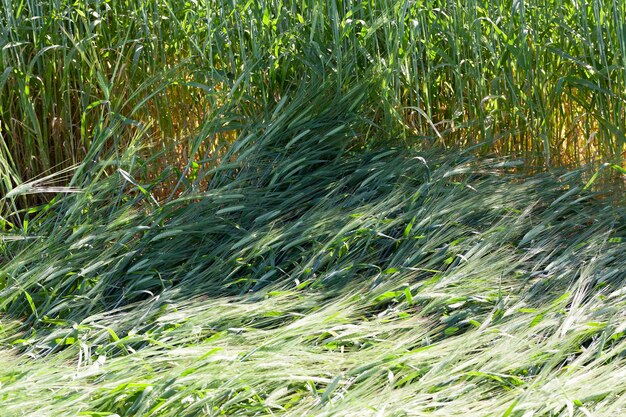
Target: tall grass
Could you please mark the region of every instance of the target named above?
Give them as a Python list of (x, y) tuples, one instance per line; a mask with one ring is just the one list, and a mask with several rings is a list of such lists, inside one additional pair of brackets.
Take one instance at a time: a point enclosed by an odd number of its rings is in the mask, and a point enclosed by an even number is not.
[(332, 73), (339, 91), (362, 79), (378, 79), (369, 107), (376, 123), (412, 144), (481, 145), (484, 153), (522, 153), (534, 164), (609, 162), (621, 165), (624, 149), (624, 101), (626, 53), (624, 3), (598, 0), (579, 2), (541, 1), (532, 3), (501, 1), (441, 2), (437, 1), (317, 2), (216, 2), (72, 1), (4, 1), (0, 21), (1, 42), (0, 110), (4, 191), (52, 168), (81, 162), (95, 145), (111, 148), (125, 144), (138, 128), (149, 143), (164, 151), (162, 165), (184, 157), (190, 165), (199, 149), (188, 141), (219, 104), (232, 103), (240, 114), (257, 115), (282, 98), (296, 84), (317, 82)]
[[(606, 169), (623, 170), (624, 130), (624, 5), (618, 2), (376, 2), (77, 1), (4, 1), (1, 13), (0, 148), (0, 415), (172, 416), (265, 415), (619, 416), (626, 413), (625, 343), (626, 220), (622, 194), (591, 186)], [(523, 165), (551, 166), (545, 173), (517, 169)], [(598, 169), (557, 167), (602, 162)]]

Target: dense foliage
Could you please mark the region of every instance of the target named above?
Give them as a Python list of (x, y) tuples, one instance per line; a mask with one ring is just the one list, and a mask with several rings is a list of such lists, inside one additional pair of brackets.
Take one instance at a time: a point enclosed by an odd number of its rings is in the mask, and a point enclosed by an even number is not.
[(619, 1), (466, 1), (282, 1), (254, 2), (216, 1), (4, 0), (0, 18), (0, 127), (4, 190), (59, 164), (80, 163), (93, 147), (116, 147), (139, 135), (159, 148), (184, 147), (187, 160), (201, 159), (197, 147), (208, 143), (206, 134), (195, 140), (199, 125), (215, 116), (223, 104), (240, 114), (253, 115), (269, 110), (294, 86), (332, 77), (339, 91), (362, 79), (376, 79), (376, 93), (369, 102), (369, 112), (380, 125), (410, 143), (439, 142), (449, 145), (483, 144), (484, 150), (505, 153), (527, 151), (537, 163), (607, 161), (620, 164), (625, 143), (626, 35), (626, 3)]
[(19, 1), (4, 0), (0, 18), (0, 191), (0, 416), (199, 416), (203, 415), (514, 416), (616, 416), (626, 414), (626, 213), (623, 195), (624, 106), (626, 43), (622, 2), (469, 2), (407, 1), (327, 2)]

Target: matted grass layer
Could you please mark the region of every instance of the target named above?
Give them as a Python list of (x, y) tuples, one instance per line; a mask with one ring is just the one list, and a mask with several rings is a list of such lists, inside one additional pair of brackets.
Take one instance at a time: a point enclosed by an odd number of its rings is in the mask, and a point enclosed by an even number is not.
[(0, 274), (1, 341), (0, 362), (0, 415), (175, 416), (225, 415), (536, 416), (614, 416), (626, 413), (626, 290), (626, 212), (614, 200), (587, 187), (581, 171), (529, 174), (516, 172), (516, 160), (478, 160), (464, 153), (418, 152), (405, 149), (364, 149), (358, 135), (366, 126), (357, 113), (361, 89), (336, 97), (317, 96), (285, 102), (265, 120), (247, 124), (238, 139), (209, 171), (199, 171), (197, 181), (180, 185), (185, 191), (161, 203), (150, 198), (151, 184), (140, 184), (132, 178), (142, 164), (131, 146), (125, 158), (104, 159), (91, 169), (79, 168), (73, 181), (82, 191), (60, 197), (33, 215), (20, 232), (5, 237)]

